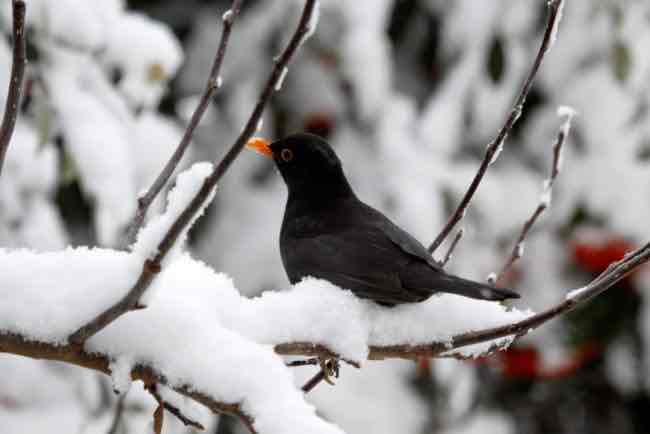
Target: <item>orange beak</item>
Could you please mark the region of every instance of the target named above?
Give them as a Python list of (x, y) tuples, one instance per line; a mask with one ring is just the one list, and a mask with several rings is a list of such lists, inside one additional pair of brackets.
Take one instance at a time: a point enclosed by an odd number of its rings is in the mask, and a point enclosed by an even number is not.
[(250, 148), (268, 157), (273, 158), (273, 153), (269, 145), (269, 141), (265, 139), (257, 137), (252, 137), (254, 138), (249, 139), (247, 143), (246, 142), (246, 147)]

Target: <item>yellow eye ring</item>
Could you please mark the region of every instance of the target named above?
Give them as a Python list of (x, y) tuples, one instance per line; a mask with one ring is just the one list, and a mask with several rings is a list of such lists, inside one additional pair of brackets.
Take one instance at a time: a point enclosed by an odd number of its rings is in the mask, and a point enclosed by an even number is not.
[(286, 148), (282, 150), (280, 154), (281, 159), (285, 162), (288, 162), (292, 160), (293, 158), (293, 152), (289, 149)]

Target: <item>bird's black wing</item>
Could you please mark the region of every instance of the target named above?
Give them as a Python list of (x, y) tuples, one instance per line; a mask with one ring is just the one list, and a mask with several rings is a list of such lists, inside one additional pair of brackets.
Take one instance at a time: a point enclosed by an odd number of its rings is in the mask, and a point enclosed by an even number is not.
[(429, 290), (422, 293), (404, 288), (399, 277), (399, 272), (411, 259), (378, 228), (372, 225), (362, 225), (354, 228), (342, 229), (338, 231), (297, 237), (285, 234), (281, 243), (281, 251), (284, 265), (290, 280), (294, 283), (307, 276), (325, 279), (342, 288), (351, 290), (358, 297), (370, 299), (380, 303), (390, 305), (402, 303), (422, 301), (430, 295)]
[(368, 219), (375, 226), (393, 243), (406, 253), (412, 256), (420, 259), (436, 270), (442, 270), (433, 257), (423, 245), (416, 239), (391, 221), (378, 211), (366, 204), (364, 212), (368, 214)]
[(457, 294), (472, 298), (487, 300), (504, 300), (510, 298), (519, 298), (518, 294), (508, 289), (495, 287), (465, 279), (445, 273), (425, 247), (410, 235), (394, 224), (382, 214), (368, 206), (366, 211), (369, 215), (369, 220), (376, 226), (396, 245), (406, 253), (422, 261), (411, 261), (399, 270), (400, 282), (407, 292), (431, 294), (438, 292), (444, 292)]

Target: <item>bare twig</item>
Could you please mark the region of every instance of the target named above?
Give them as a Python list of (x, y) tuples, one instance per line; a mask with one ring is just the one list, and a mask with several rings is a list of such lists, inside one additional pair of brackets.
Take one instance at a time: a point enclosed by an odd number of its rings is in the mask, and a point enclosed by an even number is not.
[(20, 106), (21, 93), (26, 62), (26, 41), (25, 22), (26, 6), (24, 0), (13, 0), (12, 4), (13, 10), (13, 57), (12, 68), (6, 103), (5, 110), (0, 128), (0, 175), (2, 169), (7, 150), (12, 137)]
[(72, 334), (69, 338), (70, 343), (81, 345), (89, 338), (101, 330), (121, 315), (136, 308), (139, 300), (160, 270), (162, 261), (185, 229), (210, 195), (217, 183), (226, 172), (242, 150), (248, 140), (255, 132), (264, 110), (280, 79), (285, 69), (302, 42), (304, 37), (310, 31), (310, 20), (314, 11), (316, 0), (306, 0), (304, 8), (298, 25), (291, 39), (279, 57), (275, 59), (273, 67), (256, 105), (244, 128), (230, 149), (213, 171), (205, 180), (198, 192), (188, 205), (174, 222), (158, 246), (157, 252), (153, 259), (145, 261), (140, 275), (135, 285), (122, 299)]
[(457, 233), (454, 238), (443, 260), (440, 264), (440, 265), (443, 269), (452, 257), (455, 249), (458, 243), (462, 238), (464, 234), (464, 230), (462, 227)]
[(285, 365), (288, 367), (299, 367), (313, 365), (318, 365), (319, 363), (319, 359), (317, 358), (308, 358), (310, 359), (297, 360), (289, 362), (288, 361)]
[(233, 0), (231, 7), (222, 17), (223, 27), (220, 41), (204, 91), (181, 140), (176, 149), (156, 179), (145, 194), (138, 198), (138, 208), (129, 228), (128, 239), (129, 243), (134, 242), (136, 236), (144, 221), (149, 207), (166, 184), (181, 160), (191, 140), (195, 130), (199, 124), (212, 98), (221, 85), (220, 73), (233, 25), (235, 20), (239, 14), (244, 0)]
[(190, 426), (196, 429), (201, 430), (205, 430), (205, 427), (200, 423), (184, 415), (180, 409), (167, 401), (164, 400), (160, 394), (157, 389), (157, 383), (147, 384), (146, 383), (145, 388), (154, 398), (158, 403), (161, 406), (172, 414), (176, 417), (186, 426)]
[(523, 256), (525, 241), (530, 231), (539, 218), (549, 206), (552, 192), (552, 188), (560, 171), (560, 167), (562, 147), (568, 134), (570, 124), (571, 114), (569, 114), (567, 119), (559, 131), (553, 147), (553, 159), (549, 176), (544, 183), (544, 190), (538, 205), (531, 216), (525, 223), (509, 256), (502, 268), (490, 284), (498, 285), (508, 271), (514, 264), (518, 260)]
[[(370, 346), (368, 360), (378, 360), (391, 358), (406, 359), (415, 359), (419, 357), (451, 357), (464, 358), (453, 351), (465, 346), (493, 341), (502, 338), (512, 336), (516, 339), (539, 327), (554, 318), (573, 310), (587, 301), (599, 295), (612, 286), (638, 267), (650, 260), (650, 242), (637, 250), (625, 256), (625, 258), (613, 264), (603, 273), (586, 286), (570, 293), (565, 299), (554, 306), (520, 321), (497, 327), (463, 333), (454, 336), (448, 341), (440, 341), (417, 345), (408, 344), (385, 346)], [(289, 343), (275, 346), (276, 353), (283, 355), (333, 357), (337, 356), (332, 351), (321, 345), (310, 343)], [(500, 349), (500, 345), (495, 344), (485, 353), (490, 354)]]
[(302, 386), (301, 389), (303, 392), (307, 393), (314, 389), (319, 383), (325, 379), (326, 375), (324, 371), (320, 370)]
[(549, 0), (548, 5), (550, 11), (543, 39), (531, 69), (504, 124), (493, 141), (487, 146), (484, 157), (475, 176), (458, 206), (442, 230), (427, 250), (433, 254), (451, 232), (455, 226), (464, 216), (478, 187), (492, 162), (500, 152), (507, 136), (521, 115), (525, 101), (544, 57), (551, 45), (554, 33), (557, 29), (557, 21), (560, 17), (558, 13), (563, 5), (563, 0)]
[(118, 398), (112, 422), (107, 434), (117, 434), (119, 428), (121, 423), (125, 405), (125, 401), (127, 394), (125, 393)]
[(306, 393), (314, 389), (320, 382), (324, 381), (331, 385), (335, 385), (331, 378), (338, 378), (340, 369), (340, 365), (337, 358), (321, 358), (323, 357), (315, 359), (320, 366), (320, 370), (302, 386), (301, 390)]
[(154, 433), (157, 434), (161, 434), (162, 432), (163, 423), (164, 419), (164, 408), (163, 403), (159, 403), (153, 414), (153, 421)]

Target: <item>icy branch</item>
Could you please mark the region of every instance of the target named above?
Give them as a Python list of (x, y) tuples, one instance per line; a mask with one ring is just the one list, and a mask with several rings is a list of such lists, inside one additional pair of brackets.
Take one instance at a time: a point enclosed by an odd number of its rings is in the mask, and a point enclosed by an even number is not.
[(218, 182), (241, 152), (249, 138), (254, 134), (267, 104), (284, 69), (289, 63), (296, 52), (305, 33), (309, 30), (308, 26), (311, 19), (316, 0), (306, 0), (304, 8), (299, 23), (291, 39), (280, 56), (275, 62), (270, 75), (259, 97), (256, 105), (244, 128), (228, 152), (205, 180), (200, 188), (182, 212), (177, 217), (158, 245), (157, 252), (153, 258), (145, 260), (140, 276), (130, 292), (124, 298), (74, 333), (69, 338), (72, 343), (82, 346), (85, 341), (122, 315), (137, 308), (139, 300), (161, 269), (162, 262), (181, 236), (187, 229), (197, 215), (207, 204)]
[(526, 237), (539, 218), (550, 205), (552, 196), (552, 188), (561, 169), (562, 155), (562, 150), (569, 133), (572, 119), (575, 114), (574, 110), (564, 106), (558, 108), (558, 115), (565, 118), (557, 135), (553, 148), (553, 158), (549, 178), (544, 181), (543, 188), (538, 205), (529, 219), (525, 222), (509, 257), (498, 274), (495, 275), (493, 279), (489, 279), (490, 284), (498, 285), (507, 272), (514, 264), (518, 260), (523, 256)]
[(526, 78), (518, 96), (504, 124), (493, 141), (487, 147), (482, 161), (476, 174), (464, 196), (456, 209), (447, 222), (445, 226), (429, 247), (429, 252), (434, 253), (451, 232), (455, 226), (463, 217), (472, 200), (473, 196), (478, 188), (489, 167), (502, 148), (507, 136), (521, 115), (523, 107), (536, 75), (546, 54), (550, 48), (552, 38), (556, 29), (559, 18), (559, 11), (563, 5), (564, 0), (552, 0), (547, 3), (550, 10), (545, 32), (540, 47), (530, 71)]
[(26, 61), (26, 41), (25, 22), (26, 6), (24, 0), (13, 0), (12, 4), (13, 10), (13, 55), (12, 68), (5, 110), (0, 128), (0, 174), (1, 174), (5, 156), (10, 143), (20, 107), (21, 94)]
[(138, 208), (129, 228), (128, 239), (129, 243), (134, 242), (137, 233), (143, 225), (148, 209), (170, 178), (180, 162), (188, 147), (195, 131), (216, 92), (221, 86), (221, 78), (220, 73), (234, 22), (240, 12), (243, 0), (233, 0), (231, 7), (223, 16), (223, 27), (220, 41), (204, 91), (186, 129), (184, 134), (176, 149), (156, 179), (145, 194), (138, 199)]

